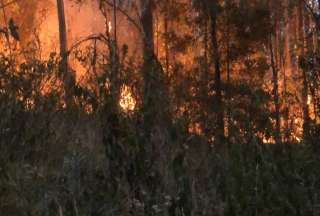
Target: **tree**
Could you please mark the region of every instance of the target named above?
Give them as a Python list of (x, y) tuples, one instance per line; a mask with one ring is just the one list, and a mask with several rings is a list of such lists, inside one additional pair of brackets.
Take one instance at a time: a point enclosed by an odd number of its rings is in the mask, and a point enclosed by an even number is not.
[[(303, 117), (303, 137), (307, 139), (308, 139), (310, 130), (310, 118), (308, 100), (308, 94), (309, 90), (308, 85), (309, 87), (306, 70), (305, 71), (302, 67), (301, 71), (302, 75), (302, 89), (301, 96), (302, 100), (301, 105), (302, 103)], [(306, 54), (305, 50), (306, 42), (305, 25), (304, 27), (305, 21), (305, 7), (303, 3), (304, 2), (299, 1), (297, 11), (298, 9), (298, 28), (299, 26), (298, 33), (300, 43), (299, 52), (300, 59), (304, 58)]]
[(74, 76), (68, 68), (68, 49), (67, 42), (66, 21), (65, 16), (64, 1), (62, 0), (57, 0), (57, 8), (59, 24), (59, 30), (60, 52), (61, 62), (60, 67), (60, 71), (64, 86), (66, 107), (67, 106), (68, 107), (72, 106), (73, 102), (73, 90), (72, 90), (75, 83), (75, 79)]
[(156, 125), (156, 123), (165, 126), (162, 124), (167, 124), (169, 110), (165, 110), (159, 108), (165, 105), (168, 107), (165, 109), (169, 109), (168, 98), (165, 87), (164, 80), (164, 72), (162, 67), (160, 63), (155, 54), (154, 45), (154, 30), (153, 28), (154, 24), (153, 20), (154, 8), (154, 0), (140, 0), (141, 10), (140, 21), (142, 29), (142, 50), (143, 54), (142, 73), (143, 80), (144, 84), (143, 95), (143, 101), (144, 121), (147, 132), (147, 135)]
[(276, 143), (281, 143), (281, 125), (280, 110), (279, 91), (279, 72), (275, 62), (275, 57), (273, 45), (273, 37), (274, 36), (270, 35), (269, 49), (271, 62), (271, 67), (273, 79), (273, 98), (275, 109), (275, 123), (276, 121), (275, 130), (275, 139)]
[(218, 0), (215, 0), (210, 3), (209, 2), (207, 3), (210, 9), (209, 13), (211, 28), (211, 37), (213, 56), (213, 62), (215, 71), (214, 80), (214, 85), (215, 99), (214, 104), (216, 104), (217, 121), (216, 122), (217, 126), (216, 130), (216, 139), (218, 144), (222, 144), (222, 143), (224, 139), (225, 132), (224, 115), (224, 107), (223, 102), (222, 85), (221, 76), (220, 59), (219, 46), (217, 36), (217, 21), (218, 9), (219, 5), (217, 1)]

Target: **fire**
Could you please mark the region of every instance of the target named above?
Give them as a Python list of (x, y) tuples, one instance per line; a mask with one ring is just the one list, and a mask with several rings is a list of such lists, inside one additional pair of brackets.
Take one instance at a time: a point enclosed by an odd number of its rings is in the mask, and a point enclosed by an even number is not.
[(110, 20), (108, 23), (108, 32), (111, 33), (112, 29), (112, 24)]
[(312, 96), (310, 95), (308, 95), (307, 104), (310, 105), (311, 105), (312, 101)]
[(188, 130), (189, 132), (190, 133), (198, 135), (202, 135), (203, 133), (202, 128), (200, 123), (191, 123), (189, 126)]
[(264, 136), (263, 139), (263, 143), (266, 144), (275, 144), (275, 140), (272, 138), (268, 138)]
[(120, 106), (124, 112), (131, 112), (135, 110), (136, 104), (136, 100), (133, 95), (130, 87), (126, 85), (124, 85), (121, 89), (121, 95), (119, 103)]
[[(79, 6), (71, 1), (65, 1), (67, 26), (68, 44), (69, 48), (77, 42), (93, 34), (104, 33), (109, 33), (112, 38), (112, 31), (117, 30), (117, 42), (119, 47), (123, 44), (128, 45), (135, 56), (139, 56), (139, 44), (137, 39), (139, 34), (129, 29), (130, 24), (126, 24), (125, 19), (119, 15), (117, 18), (118, 22), (110, 21), (111, 17), (105, 18), (99, 11), (99, 6), (97, 1), (87, 1)], [(157, 56), (168, 74), (172, 73), (175, 60), (187, 68), (196, 64), (195, 60), (198, 54), (204, 55), (204, 49), (201, 44), (195, 44), (180, 52), (175, 53), (174, 60), (172, 60), (172, 53), (170, 56), (170, 50), (173, 46), (171, 42), (164, 39), (163, 34), (168, 33), (163, 20), (159, 19), (155, 22), (154, 43)], [(48, 0), (49, 5), (39, 5), (37, 8), (38, 12), (34, 19), (40, 20), (39, 25), (34, 27), (37, 29), (38, 38), (41, 44), (40, 50), (42, 59), (46, 59), (51, 52), (58, 52), (59, 37), (58, 20), (56, 8), (56, 0)], [(130, 86), (125, 85), (121, 87), (119, 105), (124, 112), (131, 112), (135, 110), (137, 106), (137, 101)], [(299, 108), (292, 108), (293, 112), (288, 115), (294, 131), (291, 136), (295, 140), (300, 141), (303, 127), (303, 119), (296, 117), (292, 117), (293, 113), (299, 112)], [(76, 71), (77, 82), (86, 85), (85, 81), (81, 82), (90, 70), (86, 66), (82, 66), (79, 61), (69, 58), (70, 67)], [(180, 26), (179, 23), (171, 23), (172, 27), (179, 25), (179, 32), (176, 34), (181, 37), (188, 33), (192, 34), (194, 29), (187, 25)], [(189, 132), (201, 135), (203, 131), (201, 123), (192, 123), (189, 127)], [(275, 143), (274, 138), (267, 138), (262, 135), (258, 135), (262, 139), (264, 143)], [(237, 73), (243, 68), (241, 63), (232, 66), (232, 70)], [(317, 120), (315, 107), (309, 106), (311, 117)], [(311, 105), (316, 102), (314, 96), (308, 95), (307, 104)], [(54, 84), (57, 89), (60, 86), (56, 83), (44, 88), (47, 93)], [(250, 58), (261, 58), (260, 54), (252, 54)], [(280, 83), (278, 92), (282, 92), (284, 87)], [(32, 108), (33, 102), (28, 100), (27, 106)], [(288, 65), (287, 71), (293, 71), (292, 65)], [(285, 128), (284, 119), (282, 119), (281, 130)], [(87, 107), (87, 113), (92, 112), (92, 107)], [(269, 85), (266, 90), (271, 92), (271, 85)], [(294, 44), (294, 49), (298, 49), (297, 44)], [(228, 134), (228, 128), (224, 129)], [(212, 96), (212, 91), (208, 96)], [(81, 44), (84, 46), (89, 44)]]

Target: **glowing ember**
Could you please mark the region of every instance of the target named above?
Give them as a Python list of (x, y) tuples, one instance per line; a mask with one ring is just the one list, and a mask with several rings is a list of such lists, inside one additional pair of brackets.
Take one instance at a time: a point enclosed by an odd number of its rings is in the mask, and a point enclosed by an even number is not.
[(195, 134), (197, 135), (201, 135), (203, 134), (201, 124), (199, 123), (194, 123), (190, 124), (188, 129), (189, 133)]

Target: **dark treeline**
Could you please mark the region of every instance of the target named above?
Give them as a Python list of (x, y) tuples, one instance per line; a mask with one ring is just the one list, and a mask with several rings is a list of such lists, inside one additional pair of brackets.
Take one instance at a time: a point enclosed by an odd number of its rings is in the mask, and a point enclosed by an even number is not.
[[(320, 202), (319, 123), (320, 1), (288, 0), (97, 0), (103, 20), (105, 32), (91, 35), (75, 43), (70, 43), (65, 2), (70, 0), (57, 0), (56, 9), (59, 33), (59, 53), (52, 52), (44, 59), (37, 31), (32, 37), (30, 33), (38, 24), (35, 13), (40, 1), (0, 1), (0, 13), (5, 21), (1, 28), (0, 83), (0, 215), (17, 216), (119, 216), (134, 215), (189, 216), (252, 215), (257, 216), (320, 215)], [(85, 7), (87, 0), (72, 0), (79, 7)]]

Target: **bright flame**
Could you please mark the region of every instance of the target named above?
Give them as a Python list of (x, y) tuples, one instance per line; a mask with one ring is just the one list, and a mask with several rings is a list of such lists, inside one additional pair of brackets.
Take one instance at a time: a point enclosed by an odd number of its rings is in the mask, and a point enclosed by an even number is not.
[(271, 138), (263, 137), (263, 143), (266, 144), (275, 144), (275, 142), (274, 138), (269, 137)]
[(136, 106), (136, 101), (132, 94), (132, 92), (129, 86), (125, 85), (121, 88), (121, 97), (119, 102), (120, 106), (123, 110), (123, 111), (127, 112), (134, 111), (134, 110)]
[(108, 32), (111, 33), (112, 29), (112, 24), (110, 20), (108, 23)]
[(308, 95), (307, 103), (309, 106), (312, 102), (312, 96), (310, 95)]

